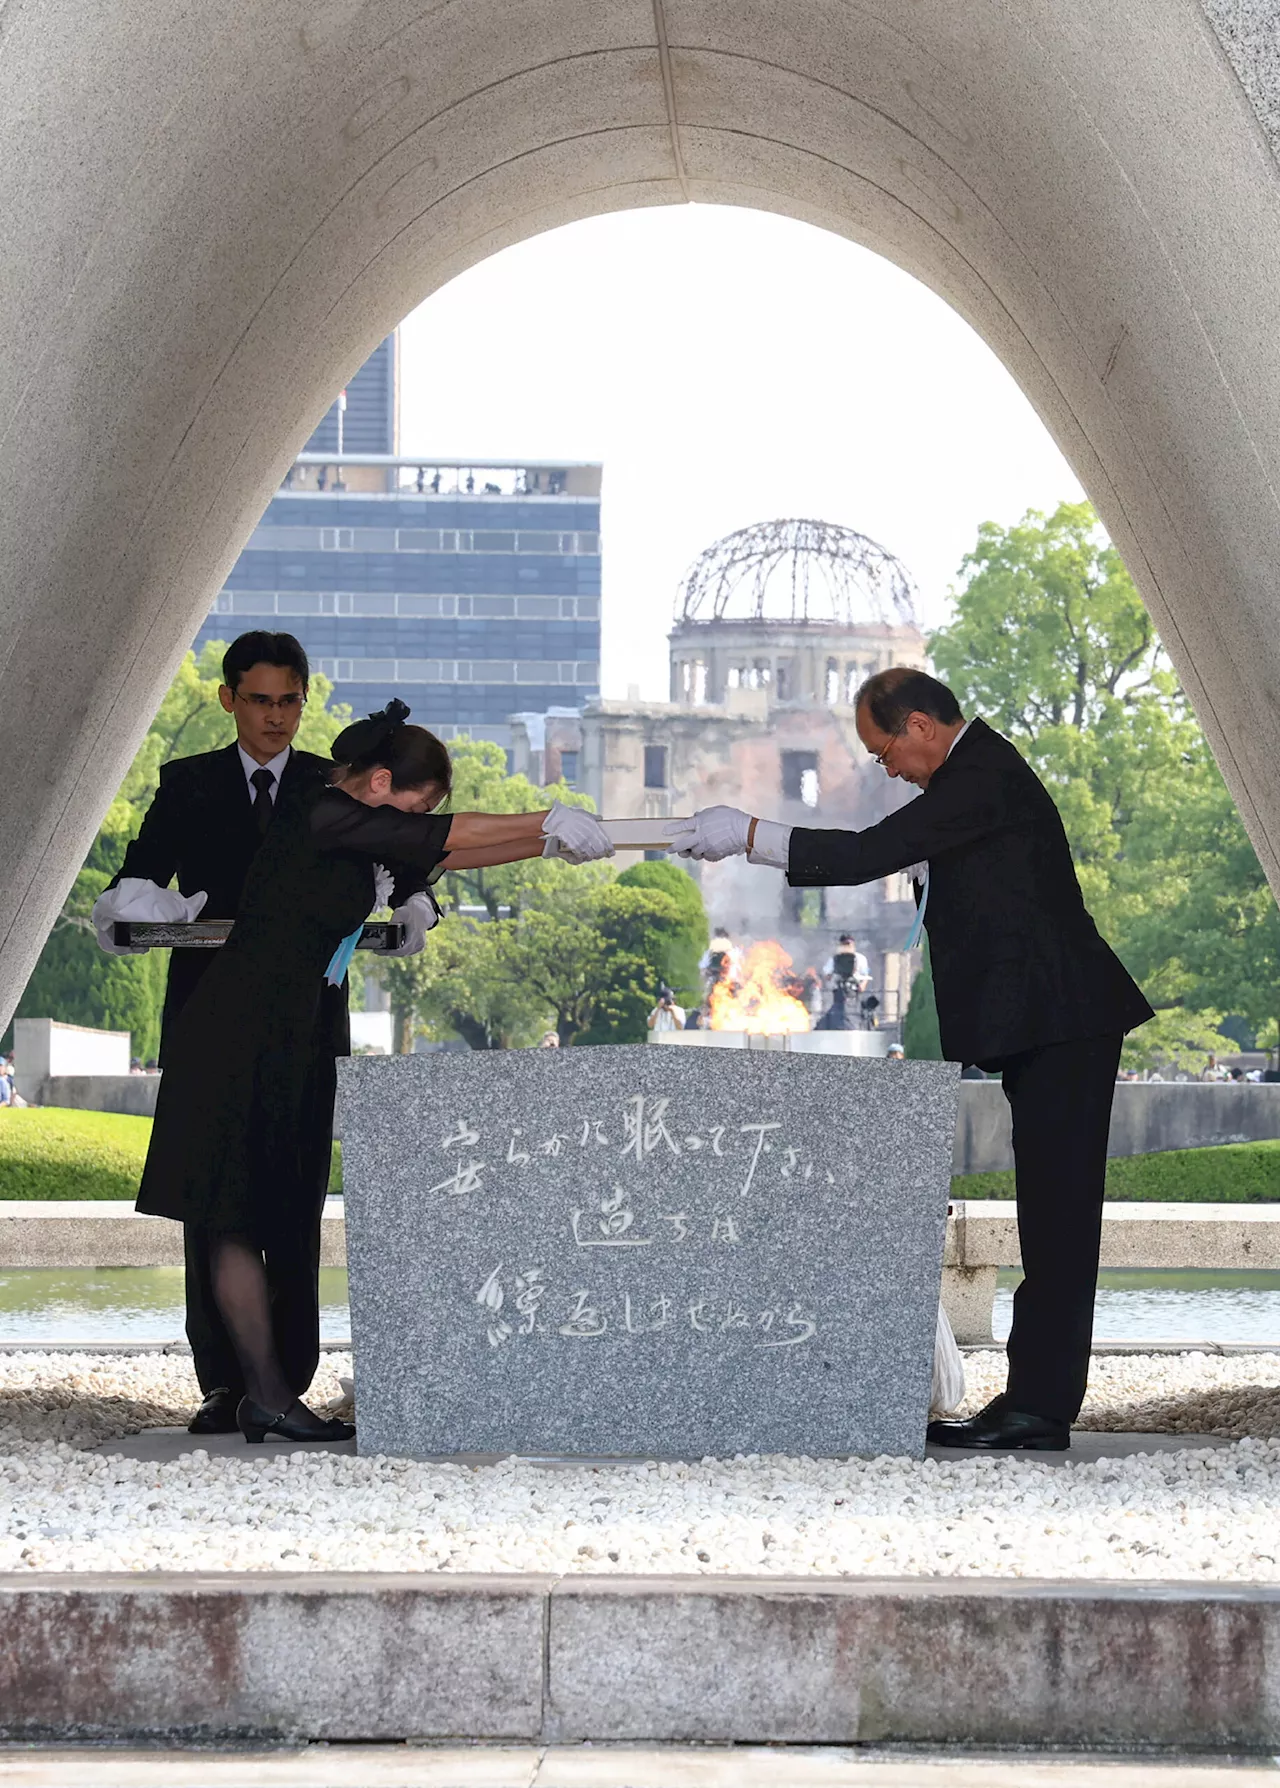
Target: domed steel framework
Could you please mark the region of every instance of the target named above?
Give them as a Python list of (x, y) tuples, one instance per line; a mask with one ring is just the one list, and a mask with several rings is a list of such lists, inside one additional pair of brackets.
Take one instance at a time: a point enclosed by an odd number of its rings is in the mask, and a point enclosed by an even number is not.
[(676, 603), (676, 620), (684, 623), (732, 620), (823, 622), (852, 627), (870, 620), (886, 624), (915, 624), (915, 586), (905, 566), (893, 554), (856, 530), (817, 520), (781, 519), (755, 524), (724, 537), (703, 552), (690, 569)]

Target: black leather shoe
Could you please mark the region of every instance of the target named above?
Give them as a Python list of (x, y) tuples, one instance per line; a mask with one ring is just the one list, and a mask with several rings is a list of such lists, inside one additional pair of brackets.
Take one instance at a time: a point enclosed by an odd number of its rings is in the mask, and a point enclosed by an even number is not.
[(188, 1432), (194, 1435), (211, 1435), (233, 1433), (237, 1430), (236, 1414), (238, 1394), (225, 1387), (217, 1387), (205, 1396), (196, 1414), (188, 1425)]
[(927, 1428), (927, 1442), (940, 1447), (991, 1450), (1064, 1451), (1070, 1446), (1070, 1424), (1010, 1408), (1005, 1395), (1001, 1393), (976, 1415), (965, 1419), (931, 1421)]
[(330, 1442), (350, 1440), (356, 1434), (354, 1425), (338, 1419), (326, 1419), (317, 1416), (297, 1399), (283, 1412), (273, 1415), (246, 1396), (240, 1401), (236, 1414), (237, 1423), (248, 1444), (260, 1444), (268, 1437), (298, 1442)]

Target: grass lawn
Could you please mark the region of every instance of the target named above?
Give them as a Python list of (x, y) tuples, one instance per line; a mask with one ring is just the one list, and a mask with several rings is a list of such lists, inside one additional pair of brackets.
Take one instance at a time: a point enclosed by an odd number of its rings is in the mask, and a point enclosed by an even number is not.
[[(150, 1118), (54, 1108), (0, 1109), (0, 1200), (134, 1199), (152, 1126)], [(1280, 1203), (1280, 1141), (1266, 1141), (1118, 1159), (1107, 1164), (1107, 1197), (1113, 1201)], [(955, 1198), (1013, 1199), (1013, 1172), (955, 1176), (951, 1190)], [(329, 1191), (341, 1192), (341, 1144), (334, 1143)]]
[[(0, 1107), (0, 1200), (135, 1199), (151, 1130), (151, 1118), (118, 1114), (43, 1107), (16, 1109)], [(331, 1188), (340, 1190), (340, 1149), (335, 1143)]]

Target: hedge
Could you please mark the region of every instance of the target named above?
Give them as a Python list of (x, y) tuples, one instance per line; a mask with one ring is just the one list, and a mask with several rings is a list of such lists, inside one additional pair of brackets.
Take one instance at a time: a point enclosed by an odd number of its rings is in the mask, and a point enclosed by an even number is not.
[[(48, 1107), (0, 1108), (0, 1200), (133, 1200), (136, 1196), (151, 1130), (151, 1118)], [(340, 1189), (340, 1148), (335, 1144), (330, 1189)]]
[[(0, 1107), (0, 1200), (134, 1199), (152, 1124), (149, 1118), (55, 1108), (5, 1109)], [(1280, 1141), (1266, 1141), (1123, 1158), (1108, 1162), (1106, 1196), (1117, 1201), (1280, 1203)], [(1013, 1199), (1013, 1172), (954, 1176), (950, 1190), (953, 1198)], [(341, 1192), (341, 1145), (334, 1143), (329, 1190)]]
[(136, 1195), (152, 1122), (144, 1117), (56, 1108), (4, 1108), (0, 1108), (0, 1198), (10, 1200), (133, 1199)]
[[(1262, 1141), (1110, 1159), (1106, 1170), (1106, 1199), (1120, 1202), (1257, 1203), (1280, 1202), (1280, 1141)], [(954, 1176), (951, 1197), (978, 1199), (1014, 1199), (1013, 1171)]]

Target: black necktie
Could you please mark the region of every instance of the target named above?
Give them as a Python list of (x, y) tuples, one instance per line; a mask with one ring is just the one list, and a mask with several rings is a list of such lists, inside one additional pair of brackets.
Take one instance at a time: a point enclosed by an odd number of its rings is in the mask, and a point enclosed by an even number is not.
[(256, 792), (252, 808), (259, 835), (264, 836), (273, 816), (273, 802), (270, 792), (275, 782), (275, 774), (263, 766), (252, 773), (251, 780)]

